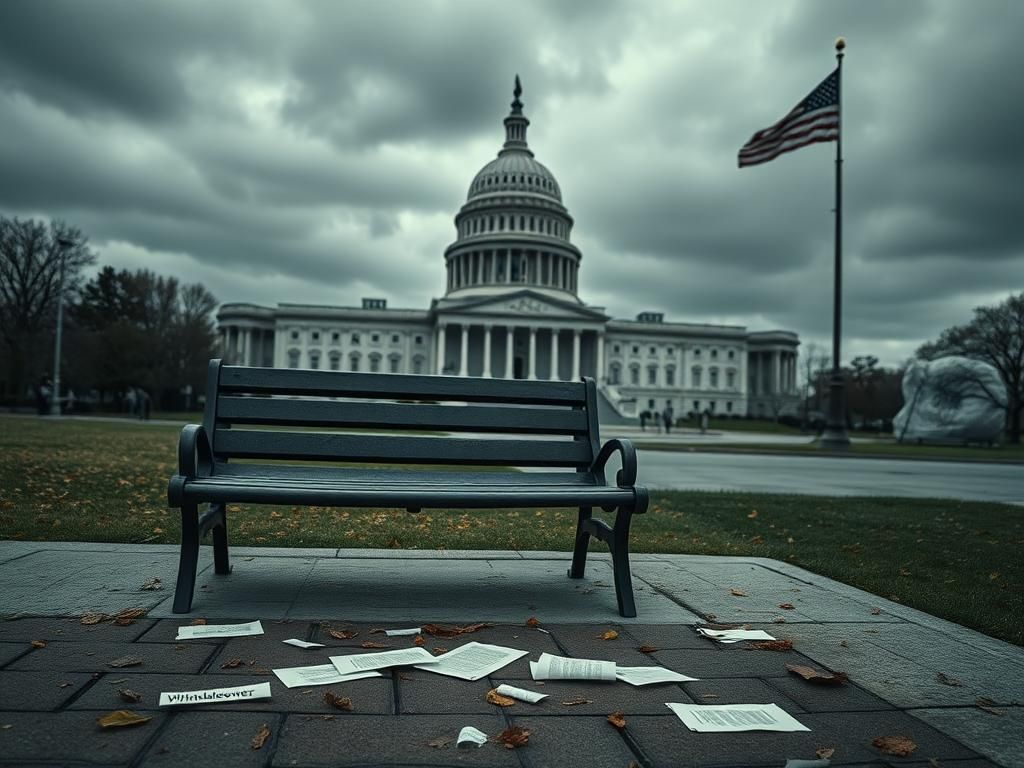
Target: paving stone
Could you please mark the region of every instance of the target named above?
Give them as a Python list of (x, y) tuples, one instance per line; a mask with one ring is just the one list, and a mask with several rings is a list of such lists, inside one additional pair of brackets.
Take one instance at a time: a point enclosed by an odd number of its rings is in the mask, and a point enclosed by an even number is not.
[[(524, 683), (511, 683), (549, 696), (536, 705), (517, 704), (507, 710), (509, 715), (570, 717), (606, 715), (616, 711), (630, 712), (640, 714), (663, 714), (664, 702), (674, 700), (688, 700), (677, 684), (662, 684), (643, 686), (632, 686), (622, 682), (605, 683), (578, 681), (551, 681)], [(590, 703), (574, 705), (562, 705), (563, 701), (569, 701), (578, 697), (586, 698)], [(505, 681), (501, 678), (492, 677), (492, 686)]]
[(623, 629), (632, 639), (635, 647), (645, 646), (651, 646), (660, 650), (681, 649), (705, 649), (709, 647), (714, 647), (714, 643), (699, 635), (693, 626), (685, 625), (643, 624), (627, 626)]
[(0, 710), (11, 711), (53, 711), (76, 694), (93, 679), (90, 674), (65, 672), (50, 670), (17, 672), (19, 671), (0, 671)]
[[(488, 743), (480, 747), (455, 748), (455, 738), (463, 726), (472, 725), (493, 738), (508, 726), (500, 713), (472, 715), (413, 715), (394, 717), (354, 715), (329, 721), (310, 715), (290, 715), (282, 728), (272, 765), (278, 768), (288, 768), (295, 765), (314, 767), (409, 765), (437, 766), (456, 765), (520, 768), (519, 750), (509, 750), (496, 743)], [(430, 742), (439, 739), (451, 739), (445, 747), (431, 747)]]
[[(421, 670), (413, 670), (398, 680), (398, 692), (400, 703), (400, 714), (436, 714), (439, 709), (443, 709), (446, 714), (492, 714), (498, 707), (484, 700), (487, 693), (494, 686), (486, 679), (478, 681), (467, 681), (431, 673)], [(514, 706), (530, 706), (528, 703)], [(439, 706), (439, 702), (443, 702), (443, 706)]]
[(650, 654), (652, 662), (686, 675), (700, 679), (734, 677), (783, 677), (792, 674), (786, 669), (786, 664), (814, 664), (814, 660), (794, 651), (781, 652), (760, 650), (722, 652), (714, 648), (705, 650), (665, 650)]
[[(143, 766), (216, 766), (220, 768), (252, 768), (265, 765), (281, 728), (282, 718), (278, 715), (263, 713), (217, 712), (177, 712), (172, 715), (169, 723), (147, 752), (143, 762)], [(270, 729), (270, 735), (260, 750), (252, 750), (252, 739), (264, 724)], [(196, 734), (203, 734), (205, 738), (196, 738)]]
[(849, 713), (799, 714), (797, 720), (812, 730), (808, 732), (783, 733), (749, 732), (723, 734), (691, 732), (677, 717), (627, 717), (627, 730), (639, 747), (655, 766), (677, 766), (681, 755), (686, 755), (686, 764), (697, 766), (754, 766), (783, 765), (788, 758), (813, 759), (818, 747), (830, 747), (836, 750), (832, 761), (835, 766), (861, 762), (878, 764), (889, 758), (870, 745), (874, 738), (886, 735), (902, 735), (910, 738), (919, 746), (915, 754), (926, 760), (936, 757), (942, 765), (946, 759), (977, 758), (976, 754), (932, 728), (902, 712), (857, 712)]
[(27, 641), (23, 642), (14, 642), (0, 643), (0, 669), (24, 654), (32, 650), (31, 644)]
[(524, 717), (512, 712), (512, 724), (528, 729), (530, 733), (528, 745), (518, 750), (524, 763), (531, 768), (563, 768), (567, 765), (582, 766), (589, 768), (624, 768), (637, 759), (618, 731), (608, 723), (605, 715), (590, 717)]
[(117, 694), (118, 688), (127, 688), (142, 695), (141, 701), (130, 706), (135, 709), (158, 709), (159, 693), (204, 690), (266, 682), (271, 684), (272, 698), (268, 700), (248, 701), (233, 701), (176, 708), (176, 711), (206, 710), (223, 711), (299, 712), (348, 715), (332, 708), (323, 701), (323, 694), (328, 691), (353, 700), (354, 711), (363, 714), (392, 714), (394, 709), (391, 677), (369, 678), (342, 684), (304, 688), (287, 688), (273, 675), (232, 676), (219, 674), (196, 676), (174, 675), (140, 675), (127, 673), (107, 676), (99, 680), (80, 698), (71, 705), (71, 709), (86, 710), (116, 709), (126, 707)]
[(11, 641), (28, 641), (35, 640), (73, 642), (84, 641), (131, 642), (148, 631), (156, 622), (147, 618), (135, 620), (131, 625), (123, 626), (108, 622), (92, 625), (82, 625), (78, 617), (28, 617), (15, 620), (0, 621), (0, 642)]
[(801, 707), (809, 712), (852, 711), (876, 711), (893, 709), (892, 705), (880, 698), (852, 683), (837, 686), (812, 684), (794, 675), (785, 678), (779, 677), (771, 678), (767, 683), (772, 689), (782, 693)]
[(95, 722), (100, 712), (68, 712), (48, 714), (42, 723), (37, 713), (0, 713), (0, 759), (6, 764), (22, 767), (33, 764), (34, 760), (44, 760), (50, 765), (110, 764), (127, 765), (157, 731), (165, 717), (164, 713), (153, 713), (153, 719), (138, 726), (104, 730)]
[[(656, 664), (649, 654), (640, 653), (637, 649), (639, 647), (635, 640), (621, 625), (610, 623), (606, 625), (583, 625), (579, 626), (559, 625), (550, 629), (556, 641), (571, 657), (613, 661), (624, 666), (647, 666)], [(613, 640), (603, 640), (599, 637), (607, 631), (617, 631), (620, 635)]]
[[(751, 704), (774, 703), (787, 712), (797, 715), (806, 711), (798, 703), (772, 687), (764, 681), (757, 679), (720, 678), (681, 684), (682, 688), (693, 703), (705, 705), (728, 704)], [(681, 701), (676, 698), (671, 701)]]
[(908, 712), (935, 727), (973, 749), (1007, 766), (1024, 766), (1024, 707), (999, 707), (1004, 715), (996, 716), (974, 707), (967, 708), (915, 709)]
[(37, 649), (9, 665), (6, 669), (22, 670), (52, 669), (65, 671), (102, 672), (117, 671), (107, 663), (128, 656), (140, 658), (143, 664), (131, 667), (132, 673), (198, 673), (206, 664), (216, 650), (215, 646), (204, 644), (189, 645), (179, 644), (143, 644), (87, 642), (51, 642), (45, 648)]

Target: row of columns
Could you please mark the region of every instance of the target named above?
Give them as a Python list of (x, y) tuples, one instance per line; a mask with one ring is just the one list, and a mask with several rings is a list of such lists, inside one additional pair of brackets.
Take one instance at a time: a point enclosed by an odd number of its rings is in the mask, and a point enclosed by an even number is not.
[(243, 326), (226, 326), (221, 328), (221, 345), (222, 353), (228, 362), (236, 365), (253, 366), (273, 365), (273, 361), (268, 359), (268, 351), (273, 350), (273, 330)]
[[(529, 328), (529, 337), (526, 379), (537, 379), (537, 326), (505, 326), (506, 337), (505, 344), (504, 378), (512, 378), (514, 374), (514, 337), (516, 329), (522, 327)], [(468, 376), (470, 324), (452, 324), (461, 327), (458, 376)], [(491, 362), (493, 324), (484, 324), (482, 378), (493, 378)], [(572, 329), (571, 380), (578, 380), (581, 375), (581, 343), (582, 329)], [(551, 328), (550, 373), (550, 380), (559, 380), (559, 341), (561, 329)], [(437, 373), (443, 373), (446, 359), (447, 324), (439, 324), (437, 330)], [(596, 369), (599, 374), (603, 368), (603, 333), (598, 332)]]
[(781, 350), (770, 350), (772, 351), (750, 353), (751, 367), (751, 376), (754, 385), (751, 394), (761, 395), (766, 394), (794, 394), (796, 389), (797, 369), (797, 357), (795, 353)]
[[(462, 253), (451, 256), (448, 261), (448, 291), (463, 287), (482, 284), (500, 284), (527, 283), (545, 285), (573, 292), (577, 290), (579, 264), (570, 257), (555, 253), (544, 251), (513, 249), (497, 249)], [(516, 266), (517, 275), (513, 280), (513, 266)]]

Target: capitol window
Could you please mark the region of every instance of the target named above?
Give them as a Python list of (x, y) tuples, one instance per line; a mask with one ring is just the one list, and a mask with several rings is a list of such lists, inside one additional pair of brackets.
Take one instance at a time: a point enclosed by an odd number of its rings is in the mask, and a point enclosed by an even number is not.
[(417, 345), (422, 345), (423, 343), (423, 336), (421, 335), (416, 335), (414, 339), (414, 343)]
[(413, 374), (422, 374), (423, 364), (424, 361), (422, 356), (417, 356), (413, 358)]
[(391, 340), (393, 344), (397, 344), (400, 340), (400, 336), (397, 334), (393, 334)]
[(340, 370), (340, 366), (341, 356), (338, 352), (333, 352), (329, 358), (330, 370), (336, 371)]
[(619, 385), (621, 382), (621, 365), (616, 362), (611, 364), (609, 371), (609, 384), (614, 385)]
[(630, 369), (630, 376), (631, 384), (636, 385), (640, 385), (640, 366), (633, 364)]
[(675, 369), (671, 366), (666, 366), (665, 372), (666, 386), (671, 387), (675, 386)]
[(313, 342), (319, 342), (320, 340), (320, 332), (318, 331), (312, 331), (311, 336)]
[(353, 372), (358, 372), (360, 368), (360, 353), (352, 353), (350, 356), (350, 370)]
[(701, 355), (701, 349), (699, 348), (695, 348), (693, 353), (695, 358), (696, 357), (700, 357)]
[(620, 352), (620, 347), (618, 344), (614, 344), (616, 345), (613, 345), (612, 350), (613, 354), (619, 354)]
[(727, 401), (726, 404), (726, 411), (731, 414), (733, 409), (733, 405), (732, 401)]
[(729, 370), (726, 374), (726, 384), (728, 389), (733, 389), (735, 384), (735, 371)]
[(717, 359), (718, 355), (718, 353), (717, 349), (712, 348), (711, 351), (710, 356), (711, 354), (711, 359)]
[(400, 359), (399, 355), (394, 355), (389, 358), (389, 368), (391, 373), (399, 373)]
[(503, 231), (505, 228), (505, 216), (500, 214), (499, 219), (499, 230)]
[(734, 350), (730, 349), (729, 348), (727, 355), (728, 359), (730, 360), (734, 359)]
[(653, 365), (648, 367), (648, 386), (655, 386), (657, 383), (657, 366)]
[(300, 351), (296, 349), (293, 349), (288, 351), (288, 368), (298, 368), (300, 359)]
[(310, 368), (315, 369), (319, 369), (320, 365), (320, 353), (316, 351), (311, 351), (309, 357)]
[(656, 355), (657, 351), (656, 352), (656, 347), (652, 346), (650, 348), (650, 355)]
[(635, 344), (632, 348), (632, 354), (637, 355), (635, 354), (639, 354), (639, 346)]
[(702, 369), (698, 366), (694, 366), (691, 371), (691, 376), (692, 386), (695, 388), (701, 388), (701, 381)]
[(719, 378), (718, 373), (719, 373), (717, 368), (711, 368), (709, 371), (709, 383), (711, 388), (718, 388), (718, 380)]
[(292, 330), (290, 336), (291, 334), (291, 338), (294, 342), (298, 340), (300, 335), (298, 330)]
[(371, 343), (378, 343), (379, 341), (379, 334), (376, 334), (376, 333), (371, 335)]
[(339, 332), (334, 331), (331, 335), (331, 339), (332, 343), (340, 343), (340, 332)]
[(360, 333), (352, 333), (350, 341), (352, 345), (360, 345)]
[(378, 354), (371, 354), (369, 357), (369, 371), (375, 373), (380, 372), (380, 368), (381, 356)]

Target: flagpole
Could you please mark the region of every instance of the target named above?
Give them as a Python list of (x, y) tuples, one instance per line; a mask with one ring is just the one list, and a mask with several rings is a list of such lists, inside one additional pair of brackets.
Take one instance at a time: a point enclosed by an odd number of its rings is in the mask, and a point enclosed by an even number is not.
[(827, 450), (847, 450), (850, 445), (845, 422), (845, 384), (841, 366), (840, 346), (841, 332), (841, 296), (842, 274), (841, 250), (842, 242), (842, 155), (841, 149), (842, 129), (841, 85), (842, 81), (842, 62), (844, 55), (845, 41), (841, 36), (835, 43), (837, 63), (837, 85), (839, 105), (839, 122), (836, 144), (835, 177), (834, 291), (833, 314), (833, 365), (829, 388), (829, 411), (826, 427), (820, 439), (820, 447)]

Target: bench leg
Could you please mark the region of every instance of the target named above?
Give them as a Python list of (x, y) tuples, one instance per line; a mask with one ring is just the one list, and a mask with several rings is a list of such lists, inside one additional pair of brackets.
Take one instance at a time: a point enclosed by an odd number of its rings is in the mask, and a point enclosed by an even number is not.
[(612, 556), (614, 581), (620, 616), (631, 618), (637, 616), (633, 595), (632, 583), (628, 555), (628, 536), (633, 510), (629, 508), (619, 508), (616, 514), (616, 518), (609, 544)]
[(199, 549), (199, 532), (198, 509), (196, 504), (183, 504), (181, 509), (182, 523), (182, 539), (177, 580), (173, 605), (173, 613), (187, 613), (191, 610), (191, 606), (194, 590)]
[(228, 541), (225, 504), (216, 504), (219, 521), (212, 529), (212, 536), (215, 574), (225, 575), (231, 573), (231, 568), (229, 560)]
[(592, 507), (579, 507), (578, 522), (576, 532), (572, 563), (568, 573), (569, 578), (579, 579), (584, 577), (589, 542), (591, 535), (587, 525), (592, 515)]

